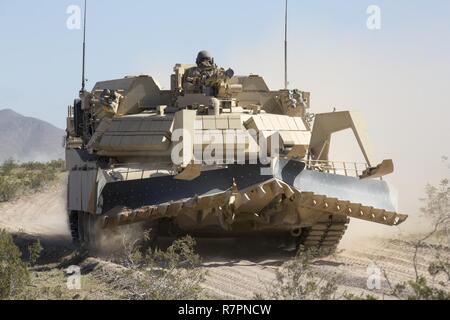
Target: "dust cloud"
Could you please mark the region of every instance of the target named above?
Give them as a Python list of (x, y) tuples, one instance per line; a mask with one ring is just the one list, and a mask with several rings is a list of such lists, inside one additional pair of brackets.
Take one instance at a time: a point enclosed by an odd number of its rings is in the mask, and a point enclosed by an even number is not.
[(16, 200), (6, 203), (0, 205), (0, 227), (14, 233), (26, 233), (32, 235), (46, 235), (64, 237), (70, 237), (66, 209), (66, 194), (67, 176), (65, 175), (50, 186), (44, 191), (36, 194), (26, 195)]

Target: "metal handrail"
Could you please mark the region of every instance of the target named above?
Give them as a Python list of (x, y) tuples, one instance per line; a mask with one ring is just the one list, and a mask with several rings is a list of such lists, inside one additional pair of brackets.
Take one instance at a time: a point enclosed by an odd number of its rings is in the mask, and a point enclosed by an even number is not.
[(369, 168), (369, 166), (367, 163), (349, 162), (341, 161), (319, 160), (307, 160), (306, 163), (308, 169), (315, 170), (329, 173), (340, 174), (347, 176), (354, 176), (358, 177), (363, 174), (363, 172)]

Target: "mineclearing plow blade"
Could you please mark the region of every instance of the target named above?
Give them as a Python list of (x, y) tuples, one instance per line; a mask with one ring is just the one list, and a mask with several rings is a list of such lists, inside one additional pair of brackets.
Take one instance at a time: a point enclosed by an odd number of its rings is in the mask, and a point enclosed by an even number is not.
[(307, 170), (302, 162), (291, 161), (285, 162), (281, 161), (275, 172), (275, 177), (295, 188), (301, 195), (301, 206), (313, 209), (321, 209), (332, 214), (345, 214), (351, 217), (391, 225), (398, 225), (406, 220), (407, 215), (397, 214), (397, 195), (395, 190), (385, 181), (377, 179), (360, 179), (355, 177), (326, 173), (313, 170)]

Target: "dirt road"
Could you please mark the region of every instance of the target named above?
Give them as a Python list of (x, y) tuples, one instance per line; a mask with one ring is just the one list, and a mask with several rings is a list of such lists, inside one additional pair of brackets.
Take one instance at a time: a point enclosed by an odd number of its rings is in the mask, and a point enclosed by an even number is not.
[(66, 217), (66, 176), (62, 176), (58, 181), (47, 188), (41, 193), (24, 196), (17, 200), (6, 203), (0, 203), (0, 227), (11, 232), (22, 232), (34, 235), (50, 235), (54, 236), (67, 237), (69, 234)]
[[(389, 289), (388, 283), (382, 279), (380, 290), (368, 291), (367, 284), (369, 275), (378, 272), (377, 266), (385, 271), (389, 278), (394, 283), (415, 278), (415, 271), (412, 264), (415, 248), (404, 239), (404, 230), (373, 226), (369, 223), (352, 221), (349, 229), (340, 248), (340, 252), (333, 257), (328, 257), (315, 262), (314, 267), (323, 275), (337, 275), (339, 280), (340, 290), (356, 294), (367, 293), (375, 293), (381, 295)], [(199, 239), (198, 244), (198, 251), (204, 261), (203, 266), (207, 273), (204, 287), (211, 296), (219, 298), (242, 299), (251, 299), (257, 294), (265, 294), (275, 279), (275, 270), (292, 257), (274, 248), (265, 247), (257, 240), (251, 241), (233, 240), (217, 240)], [(65, 180), (61, 178), (60, 182), (41, 193), (25, 197), (13, 202), (0, 205), (0, 228), (6, 229), (12, 232), (26, 234), (33, 238), (39, 238), (52, 257), (61, 257), (71, 251), (71, 245), (65, 211)], [(434, 256), (434, 252), (425, 248), (420, 248), (418, 258), (418, 273), (427, 274), (427, 269)], [(444, 247), (443, 254), (450, 257), (449, 249)]]

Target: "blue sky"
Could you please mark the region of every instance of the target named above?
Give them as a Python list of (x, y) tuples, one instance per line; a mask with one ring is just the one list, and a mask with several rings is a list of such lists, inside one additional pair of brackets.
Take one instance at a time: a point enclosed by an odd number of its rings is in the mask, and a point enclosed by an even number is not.
[[(217, 62), (233, 66), (238, 73), (249, 72), (261, 73), (261, 70), (249, 70), (240, 67), (240, 54), (262, 64), (282, 65), (283, 12), (284, 0), (259, 1), (255, 0), (197, 1), (89, 0), (88, 49), (87, 75), (91, 86), (98, 80), (139, 73), (147, 73), (157, 76), (162, 85), (167, 85), (172, 66), (175, 62), (191, 62), (199, 49), (205, 48), (214, 53)], [(0, 106), (13, 108), (25, 114), (44, 118), (63, 128), (65, 108), (79, 89), (81, 36), (81, 30), (67, 30), (66, 25), (66, 10), (69, 5), (82, 5), (82, 1), (70, 0), (13, 1), (0, 0), (0, 47), (2, 54), (0, 61), (0, 93), (2, 97)], [(344, 47), (350, 45), (357, 51), (368, 44), (379, 46), (393, 54), (402, 46), (418, 52), (410, 52), (416, 56), (424, 55), (423, 50), (433, 50), (444, 55), (450, 53), (450, 4), (446, 1), (374, 1), (308, 1), (290, 0), (290, 36), (291, 48), (300, 47), (302, 51), (315, 44), (320, 44), (324, 50), (333, 49), (329, 45), (338, 41)], [(368, 31), (366, 27), (366, 8), (371, 4), (379, 5), (382, 11), (382, 30), (374, 32)], [(282, 85), (282, 74), (275, 76), (269, 75), (269, 83), (278, 87)], [(270, 61), (261, 60), (267, 56), (260, 52), (262, 43), (273, 53)], [(291, 61), (301, 53), (290, 50)], [(301, 82), (307, 86), (307, 78)], [(293, 74), (299, 70), (289, 70)]]
[[(424, 183), (435, 182), (449, 172), (440, 161), (442, 155), (450, 155), (450, 133), (448, 122), (450, 116), (450, 2), (441, 0), (422, 1), (414, 0), (320, 0), (310, 1), (290, 0), (290, 17), (289, 78), (291, 86), (312, 92), (312, 103), (315, 112), (329, 111), (333, 108), (363, 110), (379, 159), (393, 158), (396, 164), (396, 174), (392, 179), (403, 192), (400, 202), (406, 211), (418, 207), (408, 200), (421, 197)], [(174, 63), (192, 63), (199, 49), (207, 49), (213, 53), (218, 64), (235, 69), (238, 74), (256, 73), (264, 76), (273, 90), (283, 86), (283, 38), (284, 0), (258, 0), (196, 1), (90, 0), (88, 15), (88, 43), (87, 66), (88, 89), (97, 81), (141, 73), (153, 75), (163, 86), (167, 86)], [(81, 0), (0, 1), (0, 108), (11, 108), (25, 115), (41, 118), (63, 128), (65, 124), (66, 107), (72, 102), (80, 88), (81, 50), (82, 31), (66, 29), (68, 5), (83, 5)], [(381, 8), (381, 30), (368, 30), (366, 26), (367, 15), (366, 10), (370, 4)], [(353, 153), (341, 148), (336, 151), (340, 158)]]

